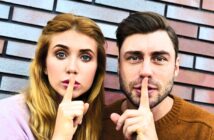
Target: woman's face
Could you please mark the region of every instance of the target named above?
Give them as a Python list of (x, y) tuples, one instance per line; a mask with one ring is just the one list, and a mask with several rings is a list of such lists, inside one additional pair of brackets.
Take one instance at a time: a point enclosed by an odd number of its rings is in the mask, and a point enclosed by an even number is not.
[(69, 30), (64, 32), (56, 34), (52, 36), (50, 45), (48, 49), (48, 52), (46, 60), (46, 68), (45, 73), (48, 77), (49, 82), (52, 87), (59, 95), (63, 96), (65, 93), (71, 76), (74, 76), (75, 80), (74, 88), (73, 93), (73, 99), (77, 98), (89, 90), (92, 85), (96, 73), (97, 65), (97, 45), (96, 41), (88, 36), (73, 30)]

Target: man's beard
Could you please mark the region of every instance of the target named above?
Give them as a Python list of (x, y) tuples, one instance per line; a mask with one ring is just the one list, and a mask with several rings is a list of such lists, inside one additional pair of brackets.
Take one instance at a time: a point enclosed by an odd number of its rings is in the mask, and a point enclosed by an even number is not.
[[(161, 92), (160, 94), (160, 90), (156, 101), (155, 99), (155, 102), (150, 102), (150, 107), (151, 109), (158, 105), (160, 103), (171, 93), (174, 81), (174, 77), (170, 80), (169, 80), (166, 86)], [(132, 84), (127, 83), (130, 85), (125, 85), (125, 83), (121, 75), (122, 74), (119, 74), (120, 88), (121, 90), (125, 95), (130, 102), (137, 108), (139, 107), (139, 103), (137, 103), (132, 99), (131, 95), (132, 95), (131, 91), (129, 91), (127, 90), (132, 90), (133, 86), (133, 83), (137, 83), (135, 82), (130, 83)], [(156, 82), (156, 84), (158, 88), (159, 90), (161, 86), (159, 85), (161, 84), (157, 84)], [(127, 89), (128, 88), (130, 89)]]

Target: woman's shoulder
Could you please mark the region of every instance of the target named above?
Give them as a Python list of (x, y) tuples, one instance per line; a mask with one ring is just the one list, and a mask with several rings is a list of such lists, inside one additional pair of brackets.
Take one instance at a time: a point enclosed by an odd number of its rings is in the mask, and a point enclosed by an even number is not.
[(29, 126), (28, 121), (29, 123), (29, 112), (27, 107), (25, 98), (25, 94), (16, 94), (18, 95), (13, 95), (10, 97), (5, 98), (0, 100), (0, 131), (0, 137), (3, 139), (29, 139), (34, 140), (34, 138)]
[(3, 114), (14, 114), (12, 115), (18, 114), (22, 114), (23, 116), (23, 112), (25, 115), (28, 111), (26, 104), (25, 95), (26, 94), (21, 93), (19, 94), (10, 96), (0, 100), (0, 115)]
[(12, 95), (3, 99), (0, 100), (0, 107), (3, 106), (14, 105), (12, 106), (20, 104), (21, 105), (25, 104), (25, 95), (23, 93), (19, 93), (21, 94)]

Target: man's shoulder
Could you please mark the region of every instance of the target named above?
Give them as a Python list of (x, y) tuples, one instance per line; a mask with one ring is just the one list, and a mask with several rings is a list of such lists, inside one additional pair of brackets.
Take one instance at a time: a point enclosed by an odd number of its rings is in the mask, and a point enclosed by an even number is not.
[(212, 127), (213, 131), (214, 129), (214, 114), (212, 114), (201, 108), (189, 102), (183, 100), (182, 102), (180, 118), (185, 121), (194, 123), (198, 123), (202, 125), (207, 125), (208, 127)]
[(110, 104), (104, 106), (104, 119), (107, 118), (109, 118), (112, 112), (113, 113), (117, 113), (121, 114), (122, 113), (121, 108), (122, 103), (126, 100), (125, 99), (122, 99), (118, 100)]
[(116, 127), (114, 123), (111, 121), (110, 117), (112, 113), (115, 113), (122, 114), (121, 107), (122, 103), (126, 100), (124, 99), (120, 99), (108, 105), (105, 105), (104, 110), (103, 122), (102, 123), (103, 127), (101, 137), (102, 140), (111, 140), (113, 139), (122, 140), (124, 139), (123, 134), (121, 130), (120, 131), (116, 131), (115, 128)]

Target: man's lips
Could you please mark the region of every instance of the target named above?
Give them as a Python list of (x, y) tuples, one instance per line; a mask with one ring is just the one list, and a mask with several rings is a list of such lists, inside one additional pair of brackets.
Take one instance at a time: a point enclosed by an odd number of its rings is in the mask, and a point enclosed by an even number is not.
[[(141, 92), (141, 85), (136, 85), (134, 86), (133, 87), (133, 88), (136, 92), (137, 96), (139, 96), (140, 98)], [(149, 95), (154, 91), (159, 89), (155, 86), (153, 85), (148, 85), (148, 93)]]

